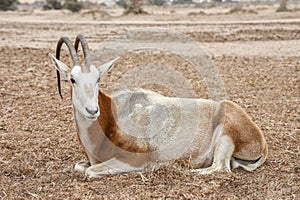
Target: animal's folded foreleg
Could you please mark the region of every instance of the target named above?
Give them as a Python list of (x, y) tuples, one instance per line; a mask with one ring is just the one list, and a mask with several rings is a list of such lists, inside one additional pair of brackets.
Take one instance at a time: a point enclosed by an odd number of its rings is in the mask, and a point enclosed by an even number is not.
[(104, 175), (113, 174), (117, 174), (127, 172), (136, 171), (140, 171), (144, 168), (140, 168), (134, 167), (132, 166), (127, 163), (121, 161), (116, 158), (112, 158), (112, 159), (105, 161), (105, 162), (90, 166), (90, 168), (89, 166), (85, 172), (85, 175), (90, 178), (95, 177), (100, 177)]

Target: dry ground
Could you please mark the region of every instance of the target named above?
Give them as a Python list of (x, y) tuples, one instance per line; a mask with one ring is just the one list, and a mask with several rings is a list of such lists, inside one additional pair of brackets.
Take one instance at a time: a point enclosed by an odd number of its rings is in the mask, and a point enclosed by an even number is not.
[[(283, 13), (275, 13), (273, 8), (262, 7), (257, 14), (245, 13), (188, 16), (187, 13), (173, 13), (175, 19), (183, 19), (183, 21), (165, 21), (162, 15), (144, 16), (142, 21), (132, 17), (111, 18), (106, 21), (97, 21), (85, 18), (86, 22), (81, 21), (77, 22), (72, 21), (76, 16), (59, 12), (37, 13), (0, 13), (0, 144), (0, 198), (9, 199), (133, 199), (299, 199), (300, 195), (299, 185), (300, 177), (299, 147), (300, 139), (299, 123), (300, 49), (300, 12)], [(56, 41), (62, 34), (73, 38), (76, 34), (83, 33), (94, 47), (108, 36), (117, 34), (126, 27), (165, 27), (185, 33), (201, 43), (212, 55), (213, 60), (218, 68), (226, 86), (227, 98), (236, 102), (244, 108), (263, 131), (269, 145), (269, 156), (265, 164), (252, 173), (237, 169), (232, 174), (220, 173), (204, 176), (190, 173), (184, 164), (177, 163), (154, 172), (143, 173), (144, 179), (137, 173), (131, 173), (104, 177), (96, 180), (88, 180), (81, 174), (73, 172), (73, 165), (85, 157), (77, 139), (67, 83), (63, 83), (64, 100), (60, 99), (57, 93), (55, 71), (47, 55), (49, 51), (54, 52)], [(121, 68), (114, 68), (100, 86), (109, 93), (109, 87), (119, 75), (125, 73)], [(197, 83), (198, 79), (187, 70), (186, 78)], [(54, 14), (58, 16), (64, 16), (63, 20), (51, 20)], [(196, 92), (201, 96), (206, 96), (199, 87)], [(182, 66), (175, 66), (179, 71)], [(173, 19), (168, 13), (167, 18)]]

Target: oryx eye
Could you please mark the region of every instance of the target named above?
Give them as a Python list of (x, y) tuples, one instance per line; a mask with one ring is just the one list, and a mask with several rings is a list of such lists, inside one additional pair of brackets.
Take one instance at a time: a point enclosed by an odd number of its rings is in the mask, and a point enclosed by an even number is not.
[(101, 82), (100, 81), (100, 76), (97, 80), (97, 83)]
[(77, 82), (73, 79), (75, 78), (71, 78), (70, 80), (72, 84), (75, 84)]

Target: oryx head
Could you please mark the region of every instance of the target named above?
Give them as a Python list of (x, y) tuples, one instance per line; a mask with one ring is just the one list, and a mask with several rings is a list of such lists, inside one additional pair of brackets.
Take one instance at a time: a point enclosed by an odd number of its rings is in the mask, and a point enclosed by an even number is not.
[[(49, 53), (49, 55), (55, 66), (57, 70), (58, 86), (61, 97), (60, 78), (60, 73), (62, 73), (72, 85), (72, 100), (74, 108), (88, 119), (92, 120), (96, 120), (100, 113), (100, 109), (98, 103), (98, 96), (99, 82), (101, 78), (113, 65), (117, 58), (99, 67), (94, 66), (92, 63), (91, 54), (90, 54), (88, 45), (86, 41), (82, 35), (77, 35), (75, 42), (75, 48), (67, 37), (63, 37), (58, 41), (56, 51), (56, 57)], [(73, 65), (71, 68), (59, 60), (61, 48), (64, 43), (67, 46), (71, 55), (73, 61)], [(79, 43), (81, 43), (84, 55), (84, 59), (85, 61), (83, 65), (81, 65), (80, 60), (77, 53)]]

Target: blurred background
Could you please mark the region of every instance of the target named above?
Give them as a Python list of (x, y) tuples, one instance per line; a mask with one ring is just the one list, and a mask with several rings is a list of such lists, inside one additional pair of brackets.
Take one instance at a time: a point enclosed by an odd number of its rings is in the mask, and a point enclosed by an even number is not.
[[(243, 7), (256, 6), (260, 6), (260, 8), (249, 10), (247, 11), (255, 13), (267, 5), (271, 6), (276, 5), (276, 12), (293, 11), (300, 9), (295, 5), (299, 4), (299, 0), (0, 0), (0, 10), (5, 11), (9, 10), (12, 11), (29, 11), (33, 12), (33, 10), (61, 10), (65, 9), (74, 12), (83, 12), (87, 10), (93, 10), (88, 13), (94, 16), (98, 15), (103, 16), (115, 15), (120, 16), (120, 14), (155, 14), (161, 12), (161, 9), (174, 8), (174, 10), (170, 10), (171, 14), (175, 12), (175, 8), (188, 8), (197, 10), (210, 9), (218, 7), (229, 8), (231, 13), (236, 12), (243, 12)], [(115, 13), (110, 10), (113, 8), (119, 8), (123, 10), (121, 13)], [(198, 14), (192, 12), (188, 14)], [(206, 14), (204, 12), (200, 14)]]

